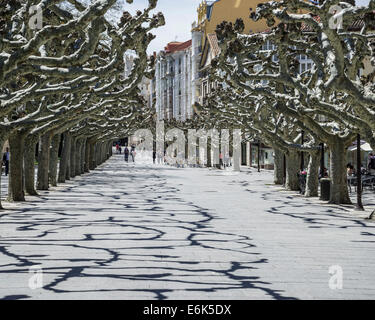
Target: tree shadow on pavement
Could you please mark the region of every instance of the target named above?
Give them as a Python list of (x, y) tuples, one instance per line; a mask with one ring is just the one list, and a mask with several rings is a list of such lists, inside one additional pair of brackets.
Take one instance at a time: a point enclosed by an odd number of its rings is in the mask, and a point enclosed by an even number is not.
[[(131, 298), (146, 297), (154, 299), (165, 299), (179, 295), (195, 299), (207, 293), (234, 298), (257, 294), (273, 299), (294, 299), (283, 294), (284, 290), (277, 290), (272, 283), (263, 281), (257, 274), (257, 270), (269, 261), (258, 251), (250, 236), (218, 231), (212, 228), (212, 221), (217, 218), (214, 213), (180, 197), (178, 188), (168, 185), (164, 170), (143, 166), (129, 168), (125, 165), (118, 167), (123, 173), (117, 173), (110, 164), (78, 181), (70, 181), (67, 189), (57, 192), (51, 191), (47, 197), (43, 197), (21, 209), (8, 211), (2, 215), (0, 246), (0, 278), (4, 284), (8, 276), (17, 277), (26, 287), (30, 266), (42, 267), (44, 278), (43, 295), (51, 299), (62, 297), (77, 297), (85, 298), (87, 294), (96, 294), (100, 297), (110, 293), (119, 298), (124, 294)], [(3, 299), (33, 298), (21, 286), (15, 295), (5, 295)]]

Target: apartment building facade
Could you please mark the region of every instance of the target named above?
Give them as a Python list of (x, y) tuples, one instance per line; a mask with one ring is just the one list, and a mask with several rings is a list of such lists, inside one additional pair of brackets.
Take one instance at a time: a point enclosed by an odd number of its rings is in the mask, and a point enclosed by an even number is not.
[(184, 42), (172, 42), (168, 43), (164, 50), (159, 52), (156, 57), (155, 74), (154, 82), (155, 90), (155, 105), (157, 116), (159, 120), (166, 119), (175, 119), (181, 121), (191, 118), (193, 113), (192, 105), (194, 98), (194, 91), (192, 90), (193, 72), (192, 40)]

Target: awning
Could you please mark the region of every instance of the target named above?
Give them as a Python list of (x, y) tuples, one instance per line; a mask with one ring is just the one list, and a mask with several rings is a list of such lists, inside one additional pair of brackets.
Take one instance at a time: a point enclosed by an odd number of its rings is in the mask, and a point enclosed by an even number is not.
[[(369, 143), (365, 143), (361, 145), (361, 150), (367, 152), (372, 152), (373, 150), (370, 145)], [(357, 146), (352, 146), (347, 150), (351, 151), (355, 151), (357, 150)]]

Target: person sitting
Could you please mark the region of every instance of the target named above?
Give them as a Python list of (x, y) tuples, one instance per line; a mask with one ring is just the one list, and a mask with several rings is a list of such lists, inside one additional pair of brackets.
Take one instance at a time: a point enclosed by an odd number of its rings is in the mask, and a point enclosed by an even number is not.
[(367, 169), (362, 165), (361, 166), (361, 174), (363, 175), (367, 175), (368, 173)]
[(349, 176), (353, 176), (355, 171), (354, 170), (354, 166), (350, 163), (348, 163), (347, 166), (347, 175)]

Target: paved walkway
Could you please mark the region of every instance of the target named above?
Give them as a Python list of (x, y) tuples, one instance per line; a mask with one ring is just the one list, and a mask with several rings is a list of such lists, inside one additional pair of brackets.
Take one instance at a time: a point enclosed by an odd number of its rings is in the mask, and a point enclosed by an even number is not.
[[(39, 197), (29, 197), (30, 202), (20, 205), (11, 205), (13, 209), (0, 212), (0, 298), (72, 299), (256, 299), (375, 298), (375, 223), (354, 217), (347, 208), (320, 204), (317, 200), (305, 199), (271, 186), (272, 177), (270, 172), (245, 171), (238, 174), (215, 170), (178, 168), (141, 164), (125, 164), (120, 156), (115, 156), (96, 170), (43, 194)], [(329, 287), (329, 266), (338, 265), (343, 271), (343, 289), (334, 290)]]

